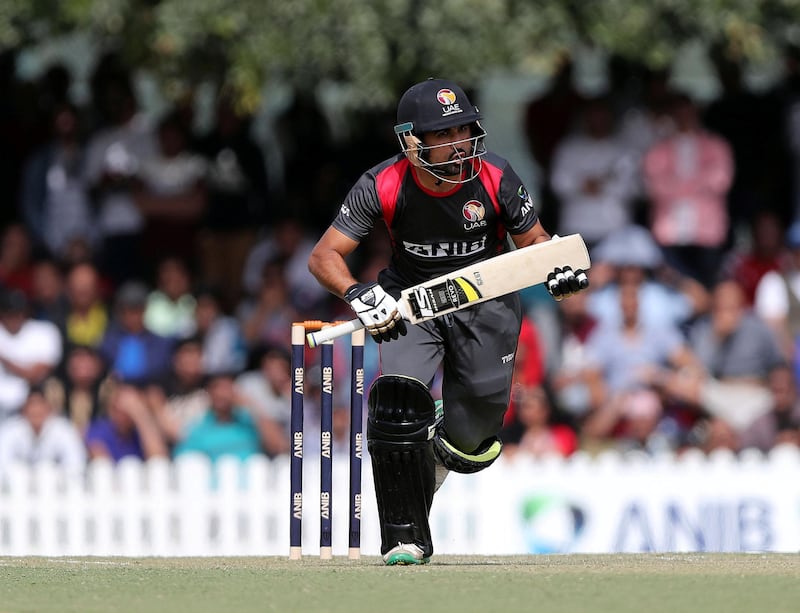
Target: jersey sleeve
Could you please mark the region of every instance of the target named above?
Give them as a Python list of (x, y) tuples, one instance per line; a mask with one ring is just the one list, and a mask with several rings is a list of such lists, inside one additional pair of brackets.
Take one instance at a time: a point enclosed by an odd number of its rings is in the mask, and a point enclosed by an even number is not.
[(382, 209), (375, 185), (375, 175), (369, 172), (362, 175), (349, 191), (331, 225), (352, 239), (360, 242), (370, 233), (377, 219), (382, 216)]
[(507, 164), (504, 169), (499, 189), (498, 198), (504, 223), (509, 233), (515, 235), (524, 233), (536, 224), (538, 217), (532, 198), (521, 180), (511, 166)]

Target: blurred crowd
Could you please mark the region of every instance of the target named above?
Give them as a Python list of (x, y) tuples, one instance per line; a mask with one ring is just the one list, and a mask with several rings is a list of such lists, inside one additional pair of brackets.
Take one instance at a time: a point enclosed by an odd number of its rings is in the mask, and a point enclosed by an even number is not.
[[(91, 104), (78, 108), (70, 98), (71, 74), (55, 64), (35, 83), (18, 82), (6, 57), (0, 64), (0, 80), (8, 94), (0, 104), (0, 144), (6, 151), (0, 182), (6, 201), (0, 237), (0, 472), (13, 461), (54, 460), (79, 473), (90, 458), (171, 457), (198, 451), (213, 460), (223, 455), (284, 454), (289, 450), (290, 328), (293, 321), (350, 319), (346, 305), (323, 290), (306, 270), (308, 254), (358, 173), (397, 151), (391, 140), (392, 113), (355, 116), (359, 129), (344, 143), (334, 141), (322, 111), (302, 96), (277, 120), (278, 151), (267, 148), (253, 138), (252, 119), (221, 94), (209, 132), (196, 134), (190, 99), (152, 120), (141, 111), (129, 71), (112, 54), (99, 62), (91, 81)], [(713, 56), (721, 89), (716, 100), (702, 103), (672, 86), (669, 71), (653, 71), (612, 59), (609, 92), (589, 97), (576, 89), (569, 58), (560, 65), (547, 90), (529, 102), (520, 121), (541, 176), (539, 212), (551, 234), (581, 233), (592, 251), (591, 290), (556, 304), (541, 286), (522, 291), (525, 314), (517, 356), (514, 388), (503, 434), (507, 454), (561, 455), (612, 448), (656, 453), (689, 449), (769, 450), (779, 444), (800, 445), (800, 237), (798, 181), (800, 169), (800, 52), (789, 49), (783, 78), (767, 92), (746, 89), (738, 64)], [(335, 446), (347, 447), (349, 420), (349, 358), (346, 338), (335, 348)], [(362, 280), (373, 280), (389, 256), (386, 230), (378, 228), (350, 262)], [(313, 453), (319, 382), (317, 350), (306, 350), (307, 453)], [(378, 347), (367, 339), (367, 385), (378, 373)], [(282, 176), (277, 186), (267, 169), (270, 156), (280, 156)]]

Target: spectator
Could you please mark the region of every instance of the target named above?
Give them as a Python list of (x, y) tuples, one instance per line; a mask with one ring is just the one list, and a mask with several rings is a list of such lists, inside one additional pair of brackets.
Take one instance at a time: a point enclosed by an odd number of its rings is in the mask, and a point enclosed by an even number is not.
[(576, 89), (574, 83), (574, 65), (571, 57), (565, 56), (559, 60), (547, 90), (531, 101), (525, 109), (524, 128), (531, 155), (539, 166), (542, 186), (541, 192), (543, 221), (544, 227), (558, 227), (558, 220), (549, 216), (557, 215), (559, 209), (558, 202), (550, 184), (553, 158), (556, 148), (572, 129), (576, 117), (584, 101), (583, 97)]
[(726, 420), (739, 434), (750, 427), (755, 420), (767, 413), (772, 405), (772, 398), (767, 383), (772, 372), (786, 363), (773, 332), (746, 305), (743, 290), (735, 281), (727, 280), (717, 284), (712, 295), (712, 308), (710, 314), (694, 323), (689, 330), (690, 347), (699, 360), (698, 367), (673, 374), (663, 381), (666, 392), (682, 401), (687, 402), (712, 417)]
[(206, 164), (203, 157), (189, 150), (189, 138), (180, 111), (173, 111), (160, 120), (158, 127), (158, 150), (151, 156), (142, 158), (134, 196), (136, 203), (145, 219), (143, 243), (145, 247), (144, 254), (151, 268), (156, 267), (156, 256), (166, 253), (185, 261), (191, 261), (197, 256), (197, 236), (200, 224), (205, 213), (207, 198), (205, 183)]
[(301, 319), (318, 319), (318, 314), (329, 297), (329, 293), (311, 274), (308, 269), (308, 259), (317, 240), (303, 224), (301, 220), (294, 217), (284, 217), (277, 222), (271, 232), (256, 243), (248, 255), (243, 272), (243, 284), (249, 295), (258, 295), (263, 271), (266, 264), (276, 261), (283, 262), (288, 291), (288, 298), (293, 308), (300, 313)]
[(108, 382), (102, 360), (96, 349), (90, 346), (75, 345), (68, 348), (63, 367), (55, 374), (46, 380), (43, 386), (46, 395), (54, 406), (63, 408), (63, 413), (78, 429), (82, 435), (86, 433), (89, 423), (100, 415), (104, 399), (107, 395)]
[(262, 429), (263, 420), (254, 415), (254, 411), (242, 402), (235, 386), (233, 374), (220, 372), (209, 375), (207, 386), (210, 403), (202, 418), (192, 425), (177, 444), (174, 453), (176, 457), (189, 453), (201, 453), (214, 462), (225, 456), (231, 456), (244, 460), (263, 452), (264, 439)]
[[(788, 253), (779, 270), (766, 272), (756, 288), (753, 308), (755, 312), (773, 331), (780, 342), (785, 357), (789, 360), (797, 360), (797, 344), (800, 337), (800, 221), (793, 223), (786, 232), (784, 240)], [(800, 368), (796, 374), (800, 378)]]
[(144, 219), (134, 200), (134, 189), (143, 159), (152, 158), (156, 149), (155, 134), (147, 119), (138, 110), (138, 105), (128, 73), (122, 72), (110, 76), (104, 81), (102, 95), (109, 124), (96, 132), (88, 141), (84, 179), (97, 212), (105, 274), (118, 285), (143, 273), (141, 265), (142, 250), (141, 239), (144, 226)]
[(109, 395), (104, 416), (97, 418), (90, 423), (85, 439), (91, 459), (108, 458), (115, 462), (129, 456), (145, 460), (157, 457), (168, 457), (167, 446), (140, 391), (131, 386), (118, 384), (113, 387)]
[(559, 320), (557, 344), (553, 349), (552, 368), (548, 379), (554, 396), (556, 406), (568, 414), (576, 421), (580, 421), (589, 411), (591, 406), (589, 391), (585, 375), (588, 364), (587, 347), (588, 339), (597, 326), (598, 320), (589, 313), (587, 306), (587, 293), (579, 293), (569, 299), (558, 303), (560, 316)]
[(116, 380), (133, 385), (144, 386), (157, 382), (169, 368), (172, 351), (173, 341), (149, 331), (145, 326), (144, 319), (145, 308), (149, 293), (147, 286), (135, 281), (130, 281), (122, 285), (116, 293), (115, 318), (110, 324), (98, 348), (111, 376)]
[(580, 233), (590, 248), (616, 230), (628, 225), (633, 219), (633, 199), (636, 194), (635, 170), (630, 151), (617, 136), (609, 103), (605, 98), (596, 98), (585, 102), (581, 115), (582, 119), (581, 128), (560, 142), (556, 149), (552, 165), (551, 185), (560, 202), (558, 230), (561, 235)]
[(728, 234), (729, 222), (725, 197), (731, 185), (734, 171), (731, 148), (722, 138), (703, 130), (695, 103), (687, 95), (675, 95), (671, 109), (676, 127), (675, 134), (656, 144), (646, 153), (643, 163), (645, 185), (651, 201), (651, 230), (657, 242), (662, 246), (669, 264), (683, 274), (693, 277), (709, 289), (713, 285), (720, 267)]
[(52, 257), (61, 258), (66, 252), (71, 241), (78, 239), (86, 241), (90, 246), (96, 242), (94, 217), (83, 179), (85, 159), (85, 146), (81, 138), (78, 110), (71, 103), (61, 103), (55, 107), (50, 122), (51, 140), (34, 152), (25, 165), (21, 191), (21, 213), (36, 245), (46, 250)]
[(656, 325), (649, 324), (640, 317), (639, 291), (635, 285), (624, 285), (619, 291), (622, 325), (601, 324), (591, 335), (587, 343), (588, 363), (585, 374), (589, 386), (592, 410), (583, 423), (583, 434), (595, 441), (613, 441), (619, 445), (656, 450), (658, 428), (663, 418), (667, 418), (662, 401), (652, 384), (670, 370), (695, 366), (697, 362), (677, 327), (666, 322)]
[(518, 434), (509, 439), (503, 438), (507, 452), (512, 454), (521, 453), (539, 459), (552, 455), (568, 457), (578, 449), (578, 439), (575, 431), (566, 424), (556, 423), (551, 400), (545, 387), (538, 385), (516, 385), (512, 394), (513, 401), (517, 409)]
[(600, 322), (619, 325), (621, 317), (619, 292), (623, 286), (632, 285), (639, 288), (640, 315), (646, 323), (657, 325), (667, 321), (672, 325), (682, 326), (708, 310), (709, 293), (701, 283), (664, 265), (663, 254), (660, 248), (654, 241), (650, 232), (641, 226), (632, 225), (615, 232), (594, 250), (592, 272), (592, 289), (587, 298), (587, 307), (590, 314)]
[(76, 265), (69, 271), (66, 281), (66, 293), (68, 301), (68, 309), (66, 320), (65, 338), (67, 342), (77, 345), (98, 346), (103, 338), (109, 324), (108, 308), (102, 296), (101, 281), (96, 267), (92, 263), (84, 262)]
[(251, 368), (236, 378), (236, 385), (242, 395), (264, 421), (265, 451), (271, 456), (288, 453), (290, 437), (290, 411), (292, 380), (290, 369), (290, 355), (284, 348), (277, 346), (264, 346), (252, 351)]
[(5, 228), (0, 239), (0, 287), (5, 287), (11, 289), (18, 289), (24, 292), (26, 296), (31, 296), (33, 283), (33, 268), (32, 247), (30, 235), (23, 225), (16, 223), (12, 223)]
[(265, 158), (260, 148), (250, 135), (251, 118), (236, 110), (232, 97), (223, 94), (218, 101), (214, 129), (199, 141), (198, 150), (208, 161), (208, 205), (202, 226), (201, 245), (201, 276), (204, 282), (221, 288), (224, 308), (231, 309), (242, 299), (241, 280), (246, 258), (256, 239), (257, 229), (269, 216), (269, 190)]
[(721, 94), (706, 107), (704, 114), (704, 122), (708, 129), (725, 139), (730, 145), (736, 171), (726, 199), (731, 228), (731, 245), (736, 234), (745, 231), (756, 222), (756, 216), (766, 203), (775, 206), (779, 201), (779, 193), (776, 179), (784, 162), (782, 158), (783, 148), (779, 144), (785, 136), (781, 133), (780, 113), (771, 97), (756, 92), (745, 84), (742, 63), (731, 58), (725, 47), (713, 46), (710, 56), (713, 62), (722, 89)]
[(79, 431), (69, 420), (58, 414), (53, 406), (39, 388), (31, 388), (24, 403), (20, 414), (0, 422), (0, 476), (16, 462), (31, 466), (43, 463), (53, 463), (68, 476), (80, 476), (86, 468), (87, 452)]
[(798, 385), (791, 368), (787, 367), (774, 368), (769, 377), (769, 386), (772, 396), (771, 410), (755, 420), (741, 435), (741, 444), (743, 448), (753, 447), (765, 452), (781, 444), (800, 445), (800, 400), (798, 396)]
[(748, 306), (754, 306), (756, 290), (762, 278), (769, 272), (780, 271), (787, 265), (788, 254), (784, 242), (784, 231), (782, 222), (776, 213), (770, 210), (762, 210), (753, 214), (753, 220), (749, 228), (751, 239), (749, 246), (745, 249), (735, 247), (729, 252), (722, 276), (734, 279), (742, 286)]
[(48, 321), (56, 325), (63, 337), (65, 333), (67, 313), (69, 306), (65, 288), (65, 275), (58, 263), (52, 258), (42, 258), (35, 262), (33, 268), (31, 302), (31, 315), (34, 319)]
[(208, 406), (209, 399), (205, 384), (202, 356), (202, 346), (199, 337), (189, 337), (178, 341), (171, 359), (171, 370), (161, 385), (153, 385), (148, 388), (147, 397), (159, 428), (170, 446), (174, 446), (185, 434), (190, 427), (202, 418)]
[(50, 322), (33, 320), (29, 316), (29, 301), (21, 290), (0, 290), (0, 421), (21, 409), (31, 386), (38, 386), (57, 368), (62, 356), (63, 346), (60, 334), (56, 326)]
[(195, 311), (195, 325), (197, 333), (202, 342), (203, 358), (203, 367), (205, 372), (226, 371), (243, 371), (246, 365), (247, 355), (246, 343), (238, 320), (222, 311), (221, 295), (216, 289), (208, 287), (201, 287), (195, 293), (197, 304)]
[(190, 336), (196, 332), (195, 314), (196, 299), (192, 292), (192, 275), (185, 260), (168, 255), (157, 264), (157, 286), (148, 296), (144, 316), (145, 327), (152, 332), (162, 337), (179, 338)]
[[(543, 382), (545, 373), (545, 359), (544, 350), (535, 324), (529, 316), (523, 315), (517, 348), (514, 369), (513, 382), (523, 385), (537, 385)], [(511, 424), (516, 418), (516, 406), (512, 398), (508, 409), (504, 417), (504, 425)]]
[(262, 343), (290, 346), (291, 324), (302, 319), (300, 315), (292, 305), (289, 296), (289, 290), (284, 261), (269, 261), (263, 268), (261, 286), (255, 298), (246, 300), (239, 307), (237, 317), (241, 324), (243, 334), (248, 345), (252, 347)]

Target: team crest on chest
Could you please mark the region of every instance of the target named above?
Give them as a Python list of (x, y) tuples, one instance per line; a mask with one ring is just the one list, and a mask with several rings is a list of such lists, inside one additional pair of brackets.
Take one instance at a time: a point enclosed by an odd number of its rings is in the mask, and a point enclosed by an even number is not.
[(470, 200), (463, 205), (462, 210), (462, 215), (468, 221), (463, 226), (466, 231), (483, 228), (487, 225), (487, 221), (484, 219), (485, 215), (485, 208), (483, 204), (476, 200)]

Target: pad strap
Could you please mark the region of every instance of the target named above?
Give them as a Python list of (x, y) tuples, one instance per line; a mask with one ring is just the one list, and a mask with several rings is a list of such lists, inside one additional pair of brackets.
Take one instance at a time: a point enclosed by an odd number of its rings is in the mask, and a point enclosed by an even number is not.
[(468, 474), (477, 472), (490, 466), (499, 456), (502, 450), (502, 442), (496, 435), (485, 440), (474, 453), (467, 453), (458, 449), (444, 437), (441, 428), (436, 434), (433, 440), (433, 447), (437, 460), (448, 469), (460, 473)]

